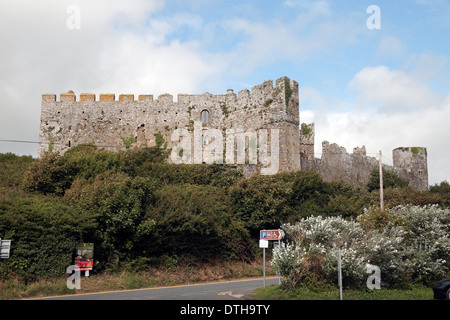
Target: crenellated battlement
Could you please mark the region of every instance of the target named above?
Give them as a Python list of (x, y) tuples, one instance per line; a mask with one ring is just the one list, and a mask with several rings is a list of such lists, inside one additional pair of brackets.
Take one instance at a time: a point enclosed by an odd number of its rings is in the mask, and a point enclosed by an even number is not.
[(209, 141), (207, 130), (219, 130), (223, 132), (228, 129), (243, 131), (276, 128), (283, 128), (280, 145), (283, 152), (282, 166), (287, 170), (299, 169), (300, 163), (299, 154), (288, 153), (288, 148), (296, 148), (299, 142), (290, 138), (298, 135), (299, 112), (298, 105), (298, 83), (283, 76), (275, 81), (269, 80), (248, 89), (243, 89), (236, 93), (233, 89), (229, 89), (223, 94), (212, 94), (208, 92), (201, 94), (193, 94), (179, 93), (176, 98), (168, 92), (156, 96), (152, 94), (102, 93), (82, 93), (78, 95), (71, 91), (57, 95), (53, 93), (42, 94), (42, 102), (39, 155), (51, 149), (62, 153), (70, 148), (81, 143), (92, 143), (98, 146), (113, 150), (123, 150), (129, 147), (156, 146), (156, 135), (163, 138), (168, 149), (174, 145), (171, 140), (171, 133), (178, 128), (183, 128), (192, 133), (195, 123), (202, 123), (205, 140)]
[[(169, 93), (164, 93), (157, 96), (152, 94), (106, 93), (82, 93), (78, 95), (71, 91), (57, 95), (52, 93), (42, 95), (39, 156), (49, 151), (56, 151), (62, 153), (73, 147), (81, 144), (90, 143), (102, 148), (115, 151), (159, 145), (165, 148), (175, 150), (183, 144), (184, 163), (202, 163), (211, 159), (211, 151), (221, 152), (213, 148), (223, 148), (227, 159), (230, 155), (227, 150), (249, 150), (256, 147), (263, 149), (257, 158), (264, 160), (255, 163), (248, 153), (248, 163), (244, 164), (246, 172), (265, 172), (268, 167), (265, 156), (272, 152), (272, 144), (267, 151), (269, 139), (272, 143), (272, 133), (277, 137), (277, 150), (280, 172), (303, 170), (312, 170), (317, 172), (326, 180), (337, 180), (342, 179), (354, 185), (366, 183), (370, 172), (377, 163), (375, 158), (366, 156), (365, 147), (353, 149), (353, 154), (347, 153), (343, 147), (323, 141), (321, 159), (314, 157), (315, 124), (300, 124), (299, 103), (299, 87), (297, 82), (286, 77), (282, 77), (274, 81), (268, 80), (249, 89), (242, 89), (236, 93), (232, 88), (221, 94), (192, 94), (180, 93), (175, 97)], [(399, 148), (394, 153), (394, 169), (403, 177), (409, 179), (411, 185), (419, 189), (426, 189), (427, 185), (426, 150), (421, 148)], [(235, 152), (235, 156), (243, 161), (246, 157)], [(237, 139), (228, 141), (229, 136)]]
[[(261, 84), (252, 87), (251, 91), (247, 89), (240, 90), (237, 95), (233, 89), (228, 89), (226, 94), (222, 94), (214, 95), (207, 92), (202, 94), (178, 94), (177, 98), (177, 102), (186, 102), (190, 98), (209, 97), (210, 99), (219, 98), (228, 98), (232, 97), (238, 100), (251, 99), (257, 99), (263, 96), (275, 95), (282, 91), (284, 92), (286, 83), (288, 83), (292, 91), (298, 95), (298, 84), (297, 82), (286, 77), (282, 77), (275, 81), (275, 87), (272, 80), (265, 81)], [(42, 94), (42, 101), (49, 102), (83, 102), (87, 101), (92, 102), (117, 101), (121, 102), (142, 101), (154, 101), (175, 102), (172, 94), (168, 93), (161, 94), (154, 100), (154, 94), (141, 94), (137, 96), (137, 100), (134, 94), (126, 94), (104, 93), (97, 94), (93, 93), (82, 93), (77, 97), (73, 91), (59, 94), (59, 100), (57, 100), (58, 95), (53, 93)]]

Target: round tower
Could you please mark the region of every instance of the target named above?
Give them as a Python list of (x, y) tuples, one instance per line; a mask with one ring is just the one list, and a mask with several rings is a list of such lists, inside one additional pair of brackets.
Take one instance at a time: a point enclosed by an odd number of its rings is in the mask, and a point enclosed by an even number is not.
[[(393, 150), (393, 164), (394, 168), (399, 169), (398, 172), (400, 177), (407, 178), (410, 180), (410, 185), (415, 188), (421, 190), (428, 190), (428, 181), (427, 158), (427, 152), (426, 148), (422, 147), (401, 147)], [(407, 176), (403, 173), (406, 172)]]

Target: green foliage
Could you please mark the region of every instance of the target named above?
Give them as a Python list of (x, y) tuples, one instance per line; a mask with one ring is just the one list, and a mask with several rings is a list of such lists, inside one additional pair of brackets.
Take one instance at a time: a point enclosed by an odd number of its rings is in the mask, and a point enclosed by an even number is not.
[[(354, 220), (368, 207), (375, 212), (379, 202), (377, 190), (355, 189), (342, 182), (325, 182), (316, 172), (302, 171), (267, 176), (255, 175), (245, 178), (242, 171), (226, 165), (177, 165), (166, 162), (169, 151), (161, 147), (164, 142), (162, 135), (157, 148), (128, 149), (122, 152), (112, 152), (89, 145), (79, 145), (62, 154), (48, 153), (37, 159), (6, 154), (0, 156), (2, 167), (0, 193), (0, 238), (10, 236), (16, 243), (14, 258), (9, 259), (10, 264), (2, 264), (0, 278), (12, 270), (18, 274), (43, 276), (57, 273), (72, 263), (71, 256), (75, 244), (80, 241), (95, 243), (95, 271), (125, 268), (129, 270), (142, 270), (150, 263), (157, 262), (172, 268), (182, 261), (207, 260), (216, 258), (249, 260), (255, 255), (259, 229), (278, 228), (285, 223), (294, 224), (309, 216), (333, 217)], [(448, 182), (431, 188), (429, 193), (408, 189), (386, 172), (385, 208), (391, 208), (401, 204), (425, 205), (439, 203), (442, 207), (448, 197)], [(364, 216), (362, 226), (365, 230), (385, 227), (391, 223), (401, 224), (402, 219), (394, 220), (380, 212)], [(312, 267), (301, 277), (312, 283), (321, 277), (320, 256), (311, 256), (307, 263)], [(51, 253), (37, 253), (40, 247)], [(47, 267), (48, 260), (55, 266)], [(44, 260), (36, 257), (46, 256)]]
[(363, 192), (356, 190), (342, 182), (325, 182), (317, 173), (309, 171), (299, 171), (294, 173), (282, 174), (280, 176), (284, 181), (292, 183), (292, 191), (288, 200), (289, 220), (283, 222), (293, 222), (305, 217), (313, 215), (334, 216), (342, 216), (346, 218), (351, 218), (361, 214), (367, 199), (367, 195)]
[(337, 248), (341, 249), (343, 279), (345, 287), (361, 287), (365, 285), (367, 264), (378, 266), (381, 271), (381, 286), (397, 286), (413, 282), (430, 285), (446, 276), (450, 270), (448, 262), (450, 258), (450, 210), (432, 206), (398, 206), (387, 211), (375, 210), (368, 210), (356, 220), (348, 221), (340, 217), (308, 217), (294, 224), (282, 224), (287, 236), (287, 243), (274, 251), (272, 264), (285, 280), (284, 285), (286, 289), (296, 289), (302, 283), (308, 283), (313, 279), (317, 282), (331, 282), (337, 275), (337, 261), (336, 254)]
[[(383, 179), (383, 189), (390, 187), (395, 188), (395, 187), (402, 188), (406, 187), (409, 185), (408, 181), (401, 178), (395, 173), (389, 170), (385, 170), (383, 167), (382, 171)], [(369, 180), (367, 184), (367, 188), (369, 192), (375, 190), (379, 190), (380, 186), (380, 178), (379, 171), (378, 167), (374, 167), (370, 173)]]
[(164, 143), (165, 139), (164, 141), (163, 135), (159, 132), (155, 134), (154, 133), (155, 138), (156, 148), (160, 148)]
[(59, 275), (63, 274), (68, 266), (73, 264), (72, 257), (76, 243), (82, 241), (96, 226), (93, 217), (87, 213), (80, 213), (74, 208), (66, 204), (60, 199), (52, 197), (36, 196), (30, 196), (24, 195), (18, 191), (13, 191), (6, 193), (2, 193), (0, 204), (0, 238), (12, 240), (10, 258), (6, 261), (2, 261), (0, 274), (5, 275), (11, 273), (18, 275), (28, 280), (35, 279), (41, 277)]
[(45, 194), (53, 194), (62, 196), (66, 190), (70, 188), (73, 181), (78, 177), (91, 181), (99, 174), (110, 170), (125, 172), (134, 176), (136, 168), (142, 165), (146, 162), (162, 161), (166, 158), (167, 152), (158, 148), (147, 148), (136, 150), (131, 150), (124, 152), (114, 152), (98, 149), (94, 146), (88, 144), (86, 145), (80, 145), (70, 149), (62, 156), (56, 153), (49, 153), (44, 155), (38, 160), (33, 162), (24, 176), (22, 186), (24, 190), (31, 192), (37, 192)]
[(250, 240), (247, 232), (239, 221), (233, 217), (227, 197), (223, 191), (212, 186), (187, 185), (167, 185), (156, 191), (155, 195), (156, 199), (155, 204), (148, 209), (148, 217), (156, 222), (152, 233), (142, 245), (153, 255), (160, 255), (164, 253), (175, 256), (194, 256), (201, 259), (210, 259), (215, 257), (248, 259), (248, 253), (245, 247)]
[(0, 165), (1, 169), (0, 174), (0, 187), (16, 187), (20, 186), (24, 174), (27, 170), (30, 164), (36, 160), (29, 156), (18, 156), (9, 152), (4, 154), (0, 154)]
[(65, 158), (61, 158), (57, 153), (45, 153), (38, 161), (34, 162), (30, 165), (29, 170), (24, 175), (22, 186), (25, 191), (34, 192), (38, 192), (44, 194), (48, 194), (63, 195), (65, 190), (69, 188), (77, 172), (75, 167), (69, 162)]
[[(389, 187), (384, 190), (383, 196), (384, 200), (384, 206), (386, 209), (394, 207), (400, 205), (411, 205), (422, 206), (432, 204), (442, 204), (442, 199), (439, 194), (433, 193), (426, 191), (422, 191), (416, 190), (410, 187), (399, 188), (397, 187), (393, 188)], [(379, 190), (373, 190), (370, 195), (370, 205), (379, 205), (380, 198), (379, 197)]]
[(286, 106), (288, 106), (291, 95), (292, 95), (293, 91), (290, 85), (290, 80), (287, 78), (286, 77), (284, 81), (285, 89), (285, 100)]
[(136, 175), (151, 177), (165, 184), (185, 184), (206, 185), (210, 185), (222, 188), (226, 191), (227, 188), (236, 184), (243, 175), (242, 170), (231, 169), (229, 166), (216, 164), (209, 165), (197, 164), (180, 164), (176, 165), (158, 161), (150, 161), (138, 166), (134, 166)]
[(241, 180), (238, 185), (230, 187), (230, 196), (234, 211), (237, 217), (244, 222), (245, 227), (250, 230), (252, 235), (256, 236), (261, 228), (273, 228), (278, 227), (285, 218), (287, 218), (286, 213), (287, 200), (292, 192), (291, 184), (285, 183), (276, 176), (265, 176), (255, 175), (249, 178)]
[(48, 148), (48, 153), (52, 153), (54, 148), (54, 138), (52, 137), (50, 137), (50, 140)]
[(305, 123), (302, 123), (301, 125), (301, 129), (302, 135), (306, 137), (306, 138), (310, 138), (312, 133), (312, 128)]
[(126, 148), (126, 149), (130, 148), (131, 144), (135, 141), (135, 138), (133, 134), (129, 134), (131, 135), (127, 138), (125, 138), (121, 137), (122, 140)]
[[(155, 223), (152, 219), (145, 216), (146, 208), (153, 200), (153, 194), (157, 186), (150, 178), (138, 177), (132, 178), (125, 173), (108, 171), (97, 175), (92, 183), (82, 178), (75, 180), (71, 188), (65, 193), (65, 199), (84, 214), (90, 214), (96, 217), (98, 231), (90, 242), (96, 243), (96, 260), (108, 263), (117, 259), (121, 260), (133, 253), (135, 248), (135, 244), (150, 233)], [(105, 264), (98, 267), (105, 267)]]
[(432, 186), (430, 186), (430, 193), (439, 196), (440, 200), (440, 205), (443, 207), (450, 208), (450, 185), (447, 181), (443, 181), (439, 184), (436, 184)]

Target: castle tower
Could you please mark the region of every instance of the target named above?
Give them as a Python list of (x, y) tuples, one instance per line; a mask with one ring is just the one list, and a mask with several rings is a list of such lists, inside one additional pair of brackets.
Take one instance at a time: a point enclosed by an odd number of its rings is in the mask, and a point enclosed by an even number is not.
[(428, 180), (427, 157), (427, 152), (426, 148), (422, 147), (400, 147), (393, 150), (393, 165), (397, 172), (400, 177), (406, 179), (410, 180), (410, 186), (416, 189), (421, 190), (428, 190)]

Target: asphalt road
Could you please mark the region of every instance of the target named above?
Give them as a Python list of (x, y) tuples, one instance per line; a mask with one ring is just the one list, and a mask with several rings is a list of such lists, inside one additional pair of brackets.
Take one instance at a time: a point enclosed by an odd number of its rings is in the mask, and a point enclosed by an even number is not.
[[(265, 286), (263, 278), (255, 279), (231, 281), (214, 282), (202, 284), (186, 285), (181, 286), (149, 288), (145, 289), (130, 290), (106, 292), (87, 294), (82, 294), (66, 295), (62, 296), (45, 298), (45, 300), (238, 300), (242, 299), (247, 295), (251, 293), (257, 288)], [(278, 285), (279, 281), (278, 277), (266, 277), (266, 286)]]

